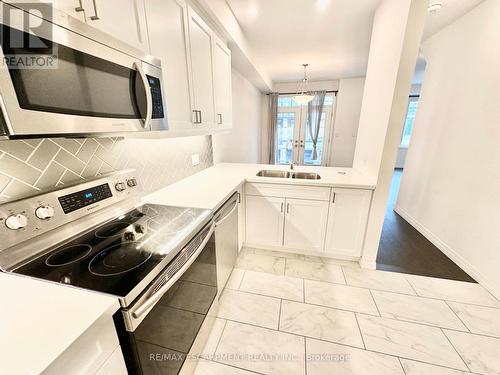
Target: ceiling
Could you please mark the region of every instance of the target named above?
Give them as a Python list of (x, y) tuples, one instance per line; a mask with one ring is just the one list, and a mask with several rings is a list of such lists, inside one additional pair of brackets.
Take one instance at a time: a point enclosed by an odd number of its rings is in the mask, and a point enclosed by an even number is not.
[(292, 81), (302, 78), (302, 63), (309, 63), (308, 75), (311, 80), (327, 80), (365, 75), (374, 12), (381, 0), (231, 0), (227, 1), (244, 32), (260, 66), (268, 73), (273, 81)]
[(450, 24), (461, 16), (469, 11), (485, 0), (429, 0), (429, 5), (438, 2), (443, 2), (443, 7), (438, 11), (433, 13), (429, 13), (426, 22), (423, 38), (425, 40), (436, 33), (443, 28)]
[[(373, 16), (381, 0), (226, 0), (243, 30), (258, 63), (274, 82), (286, 82), (295, 81), (302, 78), (302, 63), (309, 63), (308, 76), (311, 81), (328, 80), (351, 77), (362, 76), (366, 74)], [(428, 38), (485, 0), (429, 0), (429, 4), (441, 1), (444, 5), (440, 10), (428, 15), (424, 32), (424, 40)], [(421, 82), (425, 61), (420, 57), (416, 69), (414, 83)]]

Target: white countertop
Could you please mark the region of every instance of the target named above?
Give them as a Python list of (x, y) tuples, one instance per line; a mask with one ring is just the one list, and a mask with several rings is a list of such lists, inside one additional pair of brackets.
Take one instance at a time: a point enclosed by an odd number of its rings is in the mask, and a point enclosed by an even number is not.
[(119, 303), (116, 297), (87, 291), (71, 287), (0, 272), (0, 299), (1, 303), (0, 314), (0, 372), (4, 374), (39, 374), (45, 369), (61, 354), (99, 318), (105, 314), (111, 314), (119, 309)]
[(256, 173), (263, 169), (284, 170), (289, 170), (289, 166), (282, 166), (259, 164), (221, 163), (186, 178), (146, 196), (142, 199), (146, 203), (151, 203), (175, 206), (201, 208), (213, 210), (226, 200), (237, 187), (245, 182), (256, 182), (280, 184), (289, 184), (313, 186), (343, 187), (347, 188), (374, 189), (376, 185), (375, 181), (350, 168), (320, 167), (296, 166), (295, 171), (315, 172), (321, 175), (321, 180), (311, 180), (283, 178), (257, 177)]

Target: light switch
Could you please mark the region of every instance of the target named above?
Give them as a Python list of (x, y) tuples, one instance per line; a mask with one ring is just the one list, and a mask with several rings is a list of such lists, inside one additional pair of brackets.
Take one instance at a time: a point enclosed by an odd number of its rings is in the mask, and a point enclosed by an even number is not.
[(200, 159), (199, 154), (192, 154), (192, 166), (195, 166), (200, 164)]

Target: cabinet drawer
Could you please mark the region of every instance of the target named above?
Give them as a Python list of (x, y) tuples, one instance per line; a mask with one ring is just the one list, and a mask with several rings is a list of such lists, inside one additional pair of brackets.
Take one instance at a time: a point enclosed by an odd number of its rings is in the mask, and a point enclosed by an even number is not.
[(302, 186), (283, 184), (250, 183), (246, 183), (246, 195), (264, 196), (285, 198), (291, 198), (304, 199), (330, 201), (329, 200), (331, 192), (331, 188), (325, 187)]

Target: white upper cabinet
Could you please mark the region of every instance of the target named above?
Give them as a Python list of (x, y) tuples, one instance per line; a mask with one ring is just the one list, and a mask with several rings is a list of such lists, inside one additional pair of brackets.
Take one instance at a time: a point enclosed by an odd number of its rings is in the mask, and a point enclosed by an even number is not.
[(216, 122), (219, 127), (226, 128), (230, 128), (232, 123), (232, 98), (231, 75), (231, 52), (221, 40), (217, 38), (213, 38), (213, 56), (215, 97)]
[(284, 242), (283, 244), (285, 248), (296, 249), (311, 251), (323, 251), (327, 222), (329, 205), (329, 201), (320, 201), (286, 198), (284, 234)]
[(214, 127), (216, 123), (215, 118), (215, 109), (212, 62), (213, 61), (212, 52), (212, 32), (199, 15), (194, 12), (192, 8), (188, 7), (189, 25), (189, 34), (191, 61), (192, 77), (194, 99), (193, 108), (193, 121), (197, 127)]
[(191, 64), (190, 55), (188, 45), (188, 24), (187, 7), (185, 1), (177, 0), (146, 0), (146, 7), (151, 53), (162, 60), (163, 87), (166, 98), (169, 128), (173, 130), (192, 128), (192, 104)]
[(144, 0), (82, 0), (86, 18), (88, 24), (97, 28), (135, 47), (144, 51), (149, 52), (149, 45)]
[(360, 257), (365, 233), (371, 198), (371, 191), (365, 190), (353, 189), (333, 188), (333, 197), (329, 212), (325, 252), (332, 254), (349, 257)]
[(85, 10), (83, 7), (83, 0), (52, 0), (52, 6), (56, 9), (62, 11), (67, 14), (85, 23)]
[(246, 243), (274, 246), (282, 246), (283, 242), (284, 212), (285, 198), (254, 196), (246, 195)]

